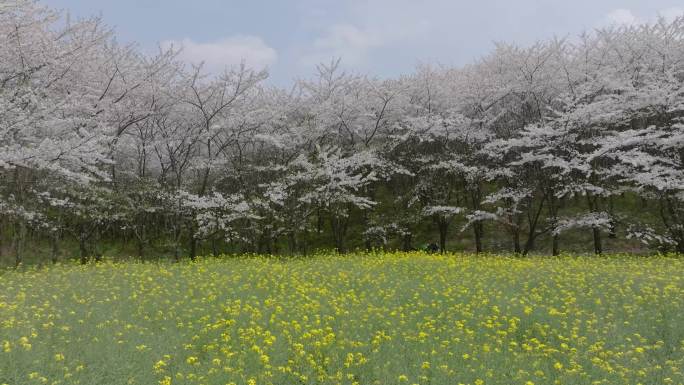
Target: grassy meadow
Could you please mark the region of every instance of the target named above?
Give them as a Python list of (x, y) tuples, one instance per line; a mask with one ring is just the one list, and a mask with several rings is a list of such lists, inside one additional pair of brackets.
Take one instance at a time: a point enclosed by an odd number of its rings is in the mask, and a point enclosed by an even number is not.
[(193, 263), (102, 263), (83, 266), (71, 264), (0, 271), (0, 384), (203, 384), (238, 385), (333, 384), (424, 385), (469, 384), (684, 384), (684, 260), (672, 257), (604, 257), (518, 258), (489, 255), (428, 255), (420, 253), (381, 253), (344, 256), (322, 255), (305, 259), (281, 259), (262, 257), (212, 258)]

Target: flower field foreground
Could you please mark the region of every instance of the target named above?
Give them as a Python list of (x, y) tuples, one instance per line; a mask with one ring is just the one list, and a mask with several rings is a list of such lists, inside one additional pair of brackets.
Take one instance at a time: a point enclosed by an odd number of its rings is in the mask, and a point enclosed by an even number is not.
[(498, 256), (399, 254), (327, 256), (287, 260), (257, 257), (209, 259), (194, 263), (105, 263), (85, 266), (69, 265), (0, 273), (0, 384), (257, 384), (528, 384), (684, 384), (684, 260), (666, 257), (640, 258), (630, 256), (541, 258), (520, 259)]

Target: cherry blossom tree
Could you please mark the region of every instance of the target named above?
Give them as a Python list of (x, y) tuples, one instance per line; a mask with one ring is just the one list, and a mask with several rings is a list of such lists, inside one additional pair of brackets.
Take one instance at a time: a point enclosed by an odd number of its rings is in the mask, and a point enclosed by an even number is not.
[(99, 17), (74, 20), (31, 0), (0, 3), (0, 256), (10, 250), (12, 263), (19, 266), (36, 248), (55, 261), (72, 246), (82, 262), (101, 254), (106, 241), (142, 258), (157, 254), (195, 257), (210, 252), (306, 253), (315, 248), (333, 248), (341, 252), (356, 248), (412, 249), (415, 242), (437, 242), (444, 253), (453, 239), (472, 241), (472, 251), (509, 250), (523, 255), (548, 250), (556, 256), (567, 241), (591, 237), (594, 252), (633, 248), (684, 252), (684, 18), (598, 29), (573, 39), (551, 39), (523, 47), (510, 43), (496, 43), (493, 52), (465, 66), (419, 65), (413, 73), (387, 80), (344, 70), (344, 57), (317, 66), (312, 77), (296, 81), (289, 90), (267, 85), (267, 71), (255, 71), (244, 64), (209, 74), (202, 65), (186, 66), (173, 46), (148, 55), (134, 44), (122, 45)]

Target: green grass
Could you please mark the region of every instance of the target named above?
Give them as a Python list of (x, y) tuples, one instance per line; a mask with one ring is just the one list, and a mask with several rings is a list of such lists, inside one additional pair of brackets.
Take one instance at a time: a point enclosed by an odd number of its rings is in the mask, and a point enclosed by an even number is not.
[(320, 255), (305, 259), (251, 257), (202, 260), (196, 263), (105, 263), (83, 266), (73, 264), (0, 272), (0, 384), (348, 384), (649, 384), (684, 384), (684, 260), (672, 257), (576, 257), (520, 259), (502, 256), (396, 254)]

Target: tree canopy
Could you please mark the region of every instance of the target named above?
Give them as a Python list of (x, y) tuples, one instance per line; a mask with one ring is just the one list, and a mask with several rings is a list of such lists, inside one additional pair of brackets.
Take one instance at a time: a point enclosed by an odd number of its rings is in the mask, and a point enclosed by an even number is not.
[(548, 242), (551, 253), (558, 254), (566, 234), (590, 233), (595, 253), (602, 253), (605, 237), (622, 239), (652, 250), (684, 250), (684, 19), (595, 30), (572, 39), (551, 40), (524, 47), (501, 43), (486, 57), (460, 68), (426, 64), (400, 78), (384, 79), (342, 71), (340, 59), (319, 65), (311, 78), (298, 81), (288, 90), (266, 85), (267, 72), (239, 66), (214, 75), (179, 61), (174, 48), (144, 55), (135, 45), (119, 45), (112, 31), (98, 18), (72, 20), (33, 1), (21, 0), (0, 4), (0, 251), (12, 252), (19, 264), (30, 238), (50, 245), (53, 260), (66, 239), (79, 245), (83, 260), (97, 252), (96, 242), (105, 239), (134, 244), (139, 255), (150, 249), (193, 258), (202, 250), (306, 253), (313, 248), (391, 247), (409, 249), (436, 238), (444, 251), (449, 238), (468, 233), (476, 252), (492, 246), (525, 254)]

